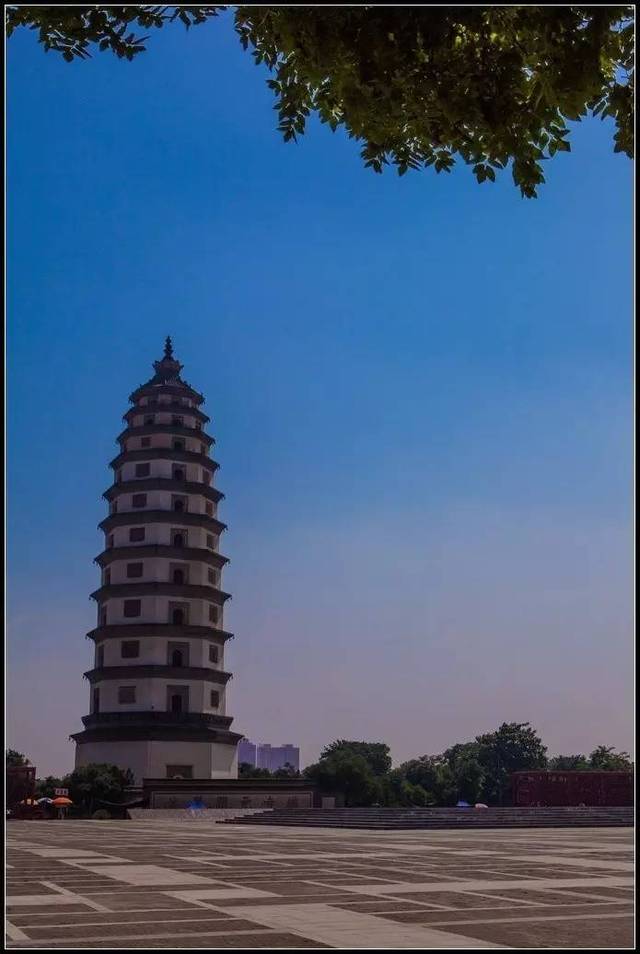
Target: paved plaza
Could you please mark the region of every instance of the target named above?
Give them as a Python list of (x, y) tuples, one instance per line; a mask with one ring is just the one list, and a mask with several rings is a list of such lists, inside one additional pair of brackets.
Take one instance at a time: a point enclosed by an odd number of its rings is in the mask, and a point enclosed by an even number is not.
[(9, 822), (8, 829), (8, 943), (11, 948), (204, 948), (318, 949), (323, 948), (632, 948), (632, 832), (628, 828), (385, 832), (222, 825), (186, 817), (174, 820)]

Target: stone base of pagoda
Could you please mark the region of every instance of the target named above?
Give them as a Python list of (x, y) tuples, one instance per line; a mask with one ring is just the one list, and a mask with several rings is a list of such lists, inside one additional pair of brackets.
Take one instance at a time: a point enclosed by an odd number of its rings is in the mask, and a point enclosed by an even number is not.
[(134, 785), (141, 785), (144, 778), (167, 778), (167, 766), (192, 766), (193, 779), (236, 779), (238, 774), (237, 747), (237, 735), (229, 733), (232, 738), (228, 741), (159, 739), (123, 738), (121, 734), (115, 734), (110, 738), (92, 738), (92, 733), (86, 732), (75, 735), (76, 749), (75, 768), (92, 763), (114, 764), (123, 770), (130, 769), (134, 777)]

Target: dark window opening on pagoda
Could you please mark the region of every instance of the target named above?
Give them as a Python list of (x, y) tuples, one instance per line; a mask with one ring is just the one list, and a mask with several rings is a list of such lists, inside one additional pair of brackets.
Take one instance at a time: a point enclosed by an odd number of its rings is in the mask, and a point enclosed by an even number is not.
[(167, 645), (167, 665), (174, 667), (189, 667), (190, 649), (189, 644), (185, 642), (177, 642), (169, 641)]
[(215, 549), (215, 543), (214, 536), (212, 535), (207, 535), (206, 540), (207, 547), (211, 549)]
[(93, 689), (93, 696), (92, 711), (97, 714), (100, 710), (100, 689)]
[(128, 563), (126, 568), (126, 572), (127, 578), (138, 578), (143, 576), (143, 565), (142, 561), (137, 563)]
[(173, 625), (183, 625), (185, 621), (185, 615), (184, 610), (180, 609), (172, 609), (171, 620)]
[(209, 605), (209, 620), (212, 622), (217, 623), (218, 619), (218, 607), (211, 605)]
[(120, 483), (122, 480), (122, 471), (120, 470), (119, 469), (116, 473), (116, 483)]
[(209, 661), (218, 664), (218, 649), (214, 646), (209, 646)]
[(118, 688), (118, 703), (123, 704), (136, 703), (136, 686), (122, 686)]
[(173, 450), (185, 450), (185, 441), (181, 439), (174, 439), (172, 443)]
[(182, 531), (172, 531), (172, 545), (175, 547), (181, 547), (186, 546), (187, 540), (186, 534)]
[(210, 701), (210, 706), (213, 708), (219, 708), (219, 692), (211, 690)]
[(170, 691), (169, 708), (172, 713), (177, 714), (188, 711), (188, 689), (177, 691)]
[(149, 476), (150, 472), (150, 463), (144, 463), (140, 464), (135, 464), (135, 477), (144, 477)]
[(195, 423), (195, 429), (198, 430), (202, 430), (202, 424), (201, 422), (197, 420)]
[(140, 441), (140, 445), (142, 449), (143, 448), (150, 447), (151, 443), (151, 438), (149, 437), (142, 437)]
[(213, 516), (213, 506), (211, 502), (206, 502), (205, 507), (206, 514), (210, 516)]
[(141, 508), (147, 506), (147, 494), (141, 493), (132, 495), (132, 506), (135, 508)]
[(140, 527), (138, 528), (131, 528), (129, 532), (129, 538), (130, 542), (139, 542), (145, 539), (145, 527)]
[(117, 513), (118, 508), (117, 503), (117, 501), (113, 501), (110, 505), (110, 513), (113, 514)]
[(180, 427), (184, 426), (184, 418), (181, 416), (172, 415), (172, 425), (175, 426), (180, 426)]
[(188, 497), (176, 496), (172, 496), (172, 509), (177, 512), (186, 512), (188, 508), (187, 505), (188, 501)]
[(104, 585), (109, 585), (111, 581), (111, 571), (112, 570), (108, 569), (104, 571), (104, 582), (103, 580)]
[(166, 777), (169, 779), (193, 779), (193, 765), (174, 765), (168, 764), (166, 767)]
[(153, 425), (155, 421), (155, 416), (153, 415), (145, 415), (144, 420), (144, 424), (147, 425)]
[(113, 548), (114, 544), (114, 538), (113, 534), (112, 534), (107, 537), (107, 549), (112, 548)]
[(96, 661), (95, 659), (96, 668), (102, 668), (104, 665), (104, 646), (98, 646), (96, 652)]
[(106, 607), (100, 609), (99, 614), (99, 625), (104, 626), (107, 622), (107, 611)]
[(181, 481), (185, 481), (185, 472), (183, 468), (175, 467), (174, 466), (172, 475), (175, 480)]
[(141, 600), (137, 599), (138, 600), (124, 600), (123, 613), (124, 617), (130, 618), (131, 617), (139, 617), (141, 614)]
[(173, 572), (173, 583), (178, 584), (183, 584), (186, 582), (185, 573), (184, 569), (175, 569)]
[(209, 485), (211, 482), (211, 476), (209, 472), (204, 470), (202, 472), (202, 480), (205, 484)]
[(126, 640), (121, 642), (121, 658), (137, 658), (140, 654), (140, 644), (138, 640)]

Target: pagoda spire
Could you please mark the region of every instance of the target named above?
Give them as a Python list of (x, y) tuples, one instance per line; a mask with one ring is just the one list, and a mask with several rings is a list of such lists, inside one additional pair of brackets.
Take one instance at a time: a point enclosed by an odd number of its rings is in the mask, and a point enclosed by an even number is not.
[(160, 360), (153, 363), (153, 368), (156, 373), (149, 383), (154, 384), (168, 383), (185, 384), (180, 377), (180, 373), (183, 367), (176, 359), (173, 352), (173, 346), (171, 337), (167, 336), (165, 340), (163, 357)]

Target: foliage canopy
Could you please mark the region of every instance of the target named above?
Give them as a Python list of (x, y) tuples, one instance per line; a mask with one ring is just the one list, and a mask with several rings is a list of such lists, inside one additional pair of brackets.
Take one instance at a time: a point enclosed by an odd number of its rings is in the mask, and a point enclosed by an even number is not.
[(544, 180), (543, 163), (558, 152), (570, 152), (568, 121), (579, 121), (590, 114), (614, 119), (614, 151), (633, 155), (634, 6), (318, 7), (213, 6), (163, 7), (142, 5), (117, 7), (7, 6), (7, 32), (23, 25), (36, 30), (45, 50), (56, 50), (68, 61), (87, 58), (93, 46), (130, 60), (145, 50), (150, 31), (179, 20), (188, 28), (232, 9), (236, 33), (257, 64), (265, 63), (272, 75), (267, 82), (275, 95), (280, 131), (287, 142), (303, 134), (312, 113), (334, 130), (341, 127), (360, 144), (364, 165), (380, 173), (386, 164), (395, 166), (399, 174), (426, 167), (449, 172), (458, 159), (471, 166), (478, 182), (495, 181), (496, 173), (510, 166), (514, 182), (524, 197), (534, 197)]

